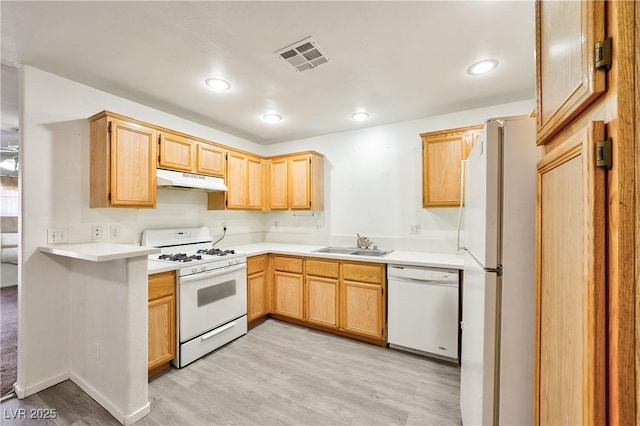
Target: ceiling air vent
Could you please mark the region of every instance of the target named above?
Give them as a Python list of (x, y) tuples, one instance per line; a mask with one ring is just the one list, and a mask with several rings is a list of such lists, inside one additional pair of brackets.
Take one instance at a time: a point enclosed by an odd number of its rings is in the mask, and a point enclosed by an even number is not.
[(315, 68), (325, 63), (329, 62), (330, 58), (325, 54), (322, 51), (317, 42), (310, 37), (300, 41), (279, 50), (275, 52), (280, 58), (286, 61), (298, 71), (303, 71)]

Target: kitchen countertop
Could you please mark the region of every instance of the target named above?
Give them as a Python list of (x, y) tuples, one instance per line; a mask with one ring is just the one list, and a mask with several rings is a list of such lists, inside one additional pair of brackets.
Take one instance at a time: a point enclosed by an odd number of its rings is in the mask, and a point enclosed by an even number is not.
[[(457, 269), (463, 269), (463, 255), (396, 250), (383, 257), (346, 255), (342, 254), (319, 253), (313, 251), (327, 246), (274, 243), (267, 242), (236, 246), (232, 248), (237, 252), (242, 252), (250, 256), (270, 253), (276, 254), (323, 258), (341, 260), (403, 265), (412, 266), (433, 267)], [(152, 274), (179, 269), (184, 264), (176, 263), (171, 263), (149, 260), (148, 265), (148, 273)]]
[(40, 246), (39, 249), (41, 252), (77, 259), (98, 262), (102, 262), (148, 255), (156, 253), (160, 253), (160, 249), (130, 244), (94, 243), (82, 243), (78, 244), (60, 244)]

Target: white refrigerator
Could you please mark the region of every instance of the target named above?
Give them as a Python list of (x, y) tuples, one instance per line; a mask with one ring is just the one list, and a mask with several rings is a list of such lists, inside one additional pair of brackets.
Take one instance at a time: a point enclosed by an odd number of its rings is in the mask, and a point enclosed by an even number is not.
[(463, 425), (528, 425), (533, 424), (534, 318), (536, 163), (541, 156), (535, 141), (535, 120), (525, 116), (489, 119), (463, 167), (463, 205), (460, 210), (459, 249), (464, 251), (464, 269), (462, 293), (462, 328), (460, 405)]

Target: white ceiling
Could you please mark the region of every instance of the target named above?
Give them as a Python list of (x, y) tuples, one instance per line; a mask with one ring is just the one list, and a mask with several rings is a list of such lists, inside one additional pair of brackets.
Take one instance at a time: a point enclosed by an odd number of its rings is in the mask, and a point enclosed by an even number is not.
[[(1, 1), (2, 64), (14, 67), (24, 63), (53, 73), (262, 144), (267, 144), (381, 124), (390, 123), (534, 97), (534, 1), (440, 1), (382, 2), (348, 1), (341, 2), (309, 1), (287, 2), (276, 1), (124, 2), (15, 2)], [(314, 70), (297, 72), (273, 52), (309, 36), (313, 37), (332, 61)], [(500, 60), (499, 68), (485, 76), (470, 76), (465, 71), (471, 64), (486, 57)], [(220, 75), (232, 83), (232, 89), (224, 93), (213, 92), (204, 85), (205, 78)], [(285, 118), (278, 124), (268, 124), (259, 118), (266, 112), (277, 112)], [(355, 122), (349, 117), (357, 110), (367, 110), (372, 116), (367, 122)], [(3, 86), (3, 129), (6, 102)]]

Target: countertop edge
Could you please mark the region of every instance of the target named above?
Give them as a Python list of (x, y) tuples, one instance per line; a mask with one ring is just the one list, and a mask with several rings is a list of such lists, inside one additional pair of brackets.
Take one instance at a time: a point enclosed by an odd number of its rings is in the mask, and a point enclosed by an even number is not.
[(312, 251), (326, 246), (313, 246), (299, 245), (295, 249), (285, 243), (282, 247), (278, 247), (279, 243), (259, 243), (252, 245), (247, 245), (238, 247), (238, 251), (244, 251), (248, 257), (266, 254), (275, 254), (331, 259), (346, 261), (391, 264), (410, 266), (432, 267), (463, 270), (463, 256), (457, 254), (437, 253), (419, 252), (395, 250), (383, 257), (356, 256), (350, 255), (314, 252)]
[(80, 243), (78, 244), (67, 244), (45, 245), (38, 248), (40, 252), (81, 260), (96, 262), (101, 262), (138, 257), (144, 257), (156, 253), (160, 253), (160, 249), (130, 244), (96, 243)]

